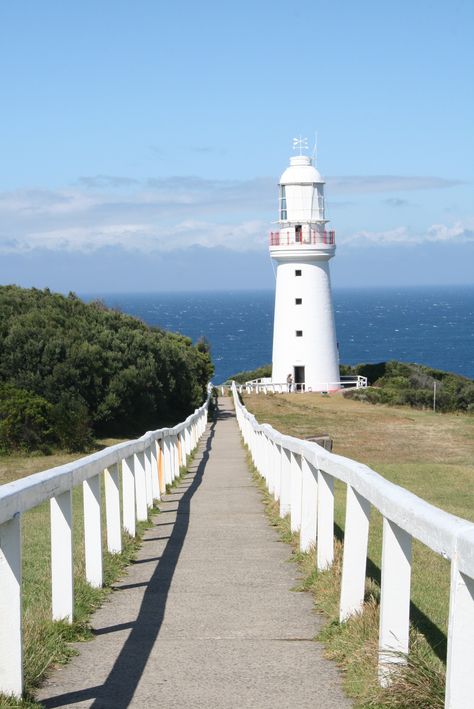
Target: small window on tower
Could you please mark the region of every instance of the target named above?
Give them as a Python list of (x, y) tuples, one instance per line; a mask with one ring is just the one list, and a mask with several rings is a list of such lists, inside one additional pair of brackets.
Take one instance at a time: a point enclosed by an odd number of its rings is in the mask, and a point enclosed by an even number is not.
[(295, 304), (297, 305), (301, 305), (302, 303), (302, 298), (296, 298), (295, 300)]
[(296, 330), (296, 337), (302, 337), (303, 335), (303, 331), (301, 330)]
[(280, 221), (286, 221), (287, 219), (287, 214), (286, 195), (285, 186), (281, 184), (280, 197)]
[(302, 275), (302, 273), (301, 269), (296, 269), (295, 272), (295, 276), (297, 276), (297, 277)]

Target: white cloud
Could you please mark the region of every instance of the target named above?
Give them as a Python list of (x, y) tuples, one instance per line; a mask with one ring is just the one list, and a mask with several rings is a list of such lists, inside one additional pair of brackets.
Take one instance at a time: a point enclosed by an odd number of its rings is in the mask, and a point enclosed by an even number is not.
[(452, 187), (458, 185), (463, 184), (461, 180), (450, 179), (428, 176), (402, 176), (380, 175), (374, 175), (370, 176), (356, 176), (328, 177), (326, 180), (332, 194), (361, 193), (396, 192), (403, 191), (428, 190)]
[(0, 253), (24, 252), (41, 249), (89, 252), (107, 246), (115, 246), (126, 250), (151, 251), (169, 251), (196, 245), (207, 247), (218, 246), (238, 251), (246, 251), (260, 248), (265, 241), (272, 212), (265, 213), (265, 204), (271, 211), (275, 206), (274, 187), (270, 180), (258, 179), (245, 182), (208, 180), (192, 177), (148, 180), (144, 183), (110, 176), (100, 175), (93, 178), (81, 178), (79, 186), (62, 190), (21, 190), (0, 194)]
[(424, 231), (415, 231), (406, 226), (401, 226), (394, 229), (383, 231), (359, 231), (346, 237), (342, 236), (338, 241), (353, 246), (360, 246), (372, 244), (385, 245), (408, 244), (416, 245), (426, 243), (463, 243), (474, 242), (474, 219), (465, 223), (458, 221), (451, 225), (439, 224), (433, 224)]
[[(89, 252), (107, 246), (144, 252), (177, 250), (195, 245), (206, 247), (222, 247), (237, 251), (250, 251), (262, 248), (276, 211), (276, 178), (258, 178), (246, 181), (205, 179), (196, 177), (175, 177), (151, 179), (141, 182), (130, 178), (105, 175), (81, 178), (75, 186), (60, 190), (22, 190), (0, 193), (0, 253), (27, 252), (37, 249)], [(412, 233), (407, 226), (384, 232), (361, 231), (345, 238), (346, 243), (419, 243), (423, 241), (439, 242), (457, 240), (472, 240), (472, 227), (457, 223), (451, 226), (434, 224), (423, 234)], [(434, 178), (374, 177), (333, 178), (330, 193), (351, 189), (355, 191), (379, 191), (397, 189), (417, 189), (446, 186), (453, 183)]]
[(267, 223), (256, 220), (245, 221), (237, 224), (224, 224), (192, 220), (180, 222), (172, 226), (161, 229), (147, 223), (113, 223), (92, 227), (80, 226), (29, 232), (0, 243), (0, 251), (4, 253), (24, 253), (39, 249), (59, 251), (73, 251), (87, 253), (106, 247), (117, 247), (127, 251), (138, 251), (146, 253), (154, 251), (174, 251), (192, 246), (213, 247), (221, 247), (236, 251), (249, 251), (261, 248), (266, 241)]

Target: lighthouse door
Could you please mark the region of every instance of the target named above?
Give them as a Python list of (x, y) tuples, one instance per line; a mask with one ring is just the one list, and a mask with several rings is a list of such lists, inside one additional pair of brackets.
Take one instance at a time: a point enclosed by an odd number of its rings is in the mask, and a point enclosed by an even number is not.
[(294, 373), (295, 391), (305, 391), (305, 366), (294, 366)]
[(302, 241), (302, 225), (295, 225), (295, 242), (297, 243), (301, 243)]

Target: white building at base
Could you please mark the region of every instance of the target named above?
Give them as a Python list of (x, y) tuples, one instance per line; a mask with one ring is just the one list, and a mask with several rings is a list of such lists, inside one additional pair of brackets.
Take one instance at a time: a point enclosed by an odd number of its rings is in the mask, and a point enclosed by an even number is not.
[(272, 367), (272, 384), (286, 383), (291, 373), (294, 390), (325, 391), (340, 388), (339, 360), (330, 282), (329, 261), (335, 254), (335, 231), (327, 231), (324, 200), (324, 181), (306, 154), (290, 158), (290, 165), (282, 174), (279, 184), (279, 231), (270, 233), (270, 256), (276, 263), (276, 283)]

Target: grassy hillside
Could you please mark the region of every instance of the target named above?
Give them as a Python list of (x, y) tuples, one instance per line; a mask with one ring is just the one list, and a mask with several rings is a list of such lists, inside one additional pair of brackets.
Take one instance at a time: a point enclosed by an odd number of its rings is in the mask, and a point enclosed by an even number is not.
[[(368, 378), (369, 389), (351, 389), (343, 393), (346, 397), (374, 404), (404, 405), (424, 409), (433, 407), (434, 387), (436, 383), (436, 407), (438, 411), (474, 411), (474, 381), (466, 377), (417, 364), (394, 361), (389, 361), (372, 364), (340, 365), (341, 376), (350, 376), (361, 375)], [(237, 373), (228, 379), (241, 384), (253, 379), (271, 376), (272, 365), (268, 364), (255, 369)]]
[(474, 411), (474, 381), (466, 377), (421, 365), (394, 361), (375, 364), (361, 364), (354, 366), (341, 366), (341, 375), (354, 375), (359, 374), (367, 377), (371, 388), (366, 390), (360, 389), (347, 390), (344, 396), (351, 398), (375, 404), (382, 403), (393, 405), (409, 405), (415, 408), (433, 408), (434, 388), (436, 384), (436, 407), (438, 411)]
[[(385, 406), (372, 407), (363, 402), (344, 398), (340, 393), (328, 396), (313, 394), (289, 395), (244, 395), (244, 403), (257, 417), (260, 422), (268, 422), (281, 432), (303, 438), (326, 432), (334, 439), (334, 451), (367, 464), (388, 479), (447, 511), (474, 521), (474, 415), (457, 413), (439, 414), (405, 407)], [(343, 664), (347, 671), (346, 680), (349, 691), (362, 699), (362, 706), (441, 707), (443, 666), (445, 660), (449, 586), (449, 563), (415, 540), (413, 547), (412, 593), (411, 621), (413, 638), (424, 663), (421, 671), (437, 689), (437, 699), (429, 691), (426, 700), (421, 700), (417, 689), (410, 686), (407, 691), (413, 695), (413, 703), (403, 694), (402, 703), (370, 703), (377, 692), (376, 675), (377, 625), (382, 529), (381, 515), (372, 509), (367, 570), (367, 615), (346, 634), (338, 623), (338, 594), (340, 579), (340, 542), (344, 539), (345, 485), (335, 483), (336, 550), (338, 562), (330, 574), (314, 574), (314, 562), (308, 561), (306, 586), (314, 590), (316, 605), (328, 615), (331, 621), (325, 633), (330, 654)]]
[(229, 377), (229, 381), (235, 380), (238, 383), (242, 384), (248, 381), (259, 378), (266, 377), (270, 377), (272, 372), (272, 364), (267, 364), (257, 368), (253, 370), (246, 370), (233, 375)]

